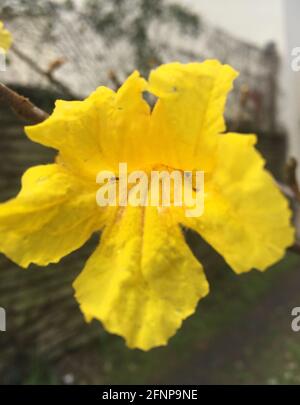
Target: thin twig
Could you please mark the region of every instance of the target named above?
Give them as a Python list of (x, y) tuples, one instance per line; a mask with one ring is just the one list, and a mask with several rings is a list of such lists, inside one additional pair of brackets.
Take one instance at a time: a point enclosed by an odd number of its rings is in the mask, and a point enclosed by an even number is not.
[(42, 76), (46, 77), (48, 81), (60, 91), (67, 96), (72, 99), (77, 99), (76, 95), (73, 94), (69, 88), (60, 81), (57, 79), (53, 77), (53, 72), (51, 71), (42, 69), (34, 60), (22, 51), (18, 49), (14, 44), (11, 48), (11, 52), (16, 53), (14, 54), (27, 64), (35, 71)]
[[(296, 198), (294, 190), (293, 190), (288, 186), (284, 184), (280, 183), (278, 183), (278, 185), (284, 195), (295, 204), (296, 207), (298, 203), (298, 199)], [(289, 247), (289, 250), (300, 255), (300, 241), (298, 240), (296, 240), (293, 245)]]
[(109, 78), (113, 83), (115, 87), (115, 90), (119, 89), (121, 86), (121, 82), (118, 77), (116, 73), (113, 69), (110, 69), (108, 72), (108, 76)]
[(297, 178), (297, 173), (296, 175), (298, 163), (296, 159), (292, 157), (288, 160), (286, 167), (286, 182), (287, 184), (294, 194), (296, 200), (300, 203), (300, 189), (299, 184)]
[(42, 122), (50, 116), (44, 111), (35, 106), (30, 100), (19, 94), (14, 91), (6, 86), (0, 82), (0, 101), (6, 104), (22, 119), (32, 124), (36, 124)]
[[(285, 169), (286, 184), (278, 183), (279, 186), (284, 195), (292, 201), (295, 209), (299, 206), (300, 200), (300, 189), (296, 173), (298, 164), (296, 158), (290, 158), (287, 163)], [(294, 244), (288, 249), (295, 253), (300, 255), (300, 241), (296, 240)]]

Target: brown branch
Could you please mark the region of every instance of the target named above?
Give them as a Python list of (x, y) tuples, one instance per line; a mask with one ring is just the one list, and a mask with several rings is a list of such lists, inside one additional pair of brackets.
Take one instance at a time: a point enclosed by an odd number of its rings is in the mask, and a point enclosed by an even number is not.
[(114, 84), (115, 90), (118, 90), (121, 86), (122, 83), (121, 82), (118, 77), (116, 73), (113, 69), (110, 69), (108, 72), (108, 77), (112, 82)]
[(53, 76), (54, 72), (57, 70), (66, 63), (67, 60), (64, 58), (56, 58), (55, 60), (51, 61), (47, 69), (47, 74)]
[(32, 124), (36, 124), (42, 122), (50, 116), (44, 111), (35, 106), (30, 100), (20, 95), (6, 86), (0, 82), (0, 101), (8, 105), (14, 112), (17, 116), (26, 121)]
[(300, 189), (296, 173), (298, 164), (296, 159), (292, 157), (290, 157), (286, 165), (286, 182), (287, 184), (294, 194), (295, 198), (299, 203), (300, 201)]
[[(292, 201), (295, 209), (296, 209), (300, 202), (300, 189), (298, 181), (296, 172), (297, 168), (297, 160), (291, 157), (288, 161), (285, 168), (285, 176), (286, 184), (278, 183), (279, 186), (282, 192), (288, 199)], [(300, 255), (300, 241), (296, 240), (293, 246), (289, 247), (289, 250), (295, 253)]]
[(67, 96), (72, 99), (77, 99), (78, 97), (72, 93), (70, 89), (57, 79), (53, 77), (53, 71), (49, 70), (45, 70), (40, 67), (37, 63), (26, 54), (22, 51), (18, 49), (14, 44), (11, 48), (11, 51), (24, 62), (40, 75), (46, 77), (49, 82), (54, 86), (61, 92)]

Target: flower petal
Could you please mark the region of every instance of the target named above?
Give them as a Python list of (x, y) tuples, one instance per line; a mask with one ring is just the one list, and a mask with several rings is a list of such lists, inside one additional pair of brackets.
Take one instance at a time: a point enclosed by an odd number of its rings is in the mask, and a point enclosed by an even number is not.
[[(151, 138), (154, 143), (153, 149), (162, 155), (156, 157), (162, 161), (168, 160), (169, 166), (186, 170), (198, 168), (207, 171), (211, 169), (214, 161), (214, 153), (216, 145), (216, 135), (226, 130), (223, 116), (227, 93), (232, 87), (232, 83), (237, 74), (229, 65), (221, 65), (217, 60), (210, 60), (203, 63), (194, 63), (186, 64), (174, 63), (163, 65), (152, 72), (149, 79), (149, 90), (159, 98), (152, 115), (151, 128)], [(164, 152), (168, 149), (168, 155)]]
[(3, 50), (4, 50), (5, 53), (10, 47), (12, 43), (12, 37), (10, 33), (10, 32), (5, 29), (2, 21), (0, 21), (0, 51)]
[(94, 231), (100, 229), (103, 219), (103, 215), (96, 203), (95, 190), (87, 188), (57, 164), (51, 164), (43, 166), (37, 166), (30, 169), (24, 174), (22, 181), (22, 189), (16, 198), (4, 203), (0, 204), (0, 251), (6, 254), (9, 258), (23, 267), (27, 267), (31, 263), (46, 265), (52, 262), (57, 262), (64, 256), (77, 249), (86, 242)]
[(157, 207), (128, 207), (122, 211), (118, 211), (114, 221), (104, 232), (100, 245), (88, 261), (84, 270), (75, 281), (74, 286), (76, 293), (76, 297), (87, 320), (94, 318), (100, 320), (108, 331), (123, 336), (129, 347), (147, 350), (156, 346), (165, 345), (169, 337), (175, 334), (184, 319), (193, 313), (199, 299), (205, 296), (208, 292), (208, 285), (202, 268), (189, 249), (178, 226), (174, 224), (169, 211), (159, 215)]
[(220, 136), (218, 151), (218, 162), (215, 168), (213, 177), (205, 184), (206, 192), (204, 215), (197, 219), (183, 219), (186, 225), (196, 230), (221, 254), (232, 268), (238, 273), (246, 272), (254, 268), (262, 271), (283, 257), (286, 248), (292, 244), (294, 239), (294, 231), (290, 223), (291, 212), (288, 206), (288, 202), (281, 193), (273, 178), (264, 168), (264, 160), (254, 147), (256, 140), (254, 135), (242, 135), (231, 133)]
[(134, 72), (125, 82), (117, 93), (105, 87), (100, 87), (84, 101), (66, 101), (58, 100), (53, 114), (44, 122), (34, 126), (25, 127), (26, 132), (30, 139), (46, 146), (56, 148), (60, 153), (60, 162), (75, 172), (91, 178), (94, 183), (96, 176), (100, 170), (117, 170), (119, 162), (127, 162), (134, 166), (134, 161), (141, 158), (141, 146), (144, 142), (144, 137), (148, 130), (148, 125), (150, 118), (150, 110), (148, 104), (142, 99), (142, 92), (146, 86), (146, 82), (139, 76), (138, 72)]

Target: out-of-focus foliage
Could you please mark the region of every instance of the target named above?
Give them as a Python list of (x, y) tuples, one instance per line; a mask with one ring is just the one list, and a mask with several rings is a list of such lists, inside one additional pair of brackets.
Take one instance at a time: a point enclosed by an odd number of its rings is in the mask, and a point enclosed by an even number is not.
[(170, 3), (165, 0), (89, 0), (81, 1), (67, 0), (63, 1), (47, 0), (37, 2), (34, 0), (4, 0), (0, 6), (0, 13), (8, 16), (17, 14), (31, 16), (47, 15), (49, 18), (49, 26), (51, 30), (51, 22), (55, 17), (57, 11), (78, 9), (82, 15), (83, 19), (97, 31), (106, 41), (115, 42), (121, 39), (127, 39), (133, 48), (134, 60), (135, 65), (143, 74), (147, 74), (152, 67), (161, 63), (157, 50), (150, 39), (149, 32), (152, 24), (156, 22), (160, 24), (171, 24), (171, 30), (177, 29), (181, 32), (188, 35), (195, 35), (199, 34), (201, 27), (201, 22), (199, 16), (182, 6)]
[(0, 13), (7, 16), (19, 14), (20, 15), (24, 14), (34, 16), (44, 15), (46, 12), (50, 16), (56, 9), (60, 9), (64, 8), (69, 9), (74, 7), (74, 3), (73, 0), (60, 1), (50, 0), (44, 0), (40, 1), (32, 0), (2, 0), (0, 6)]
[(197, 15), (177, 4), (169, 4), (164, 0), (113, 0), (109, 2), (102, 0), (87, 0), (85, 12), (88, 18), (94, 26), (96, 30), (109, 40), (116, 40), (121, 37), (127, 38), (134, 47), (135, 62), (140, 71), (146, 73), (150, 66), (160, 62), (155, 49), (151, 44), (149, 37), (149, 28), (154, 21), (165, 23), (169, 22), (178, 26), (180, 30), (187, 34), (195, 34), (199, 33), (201, 23)]

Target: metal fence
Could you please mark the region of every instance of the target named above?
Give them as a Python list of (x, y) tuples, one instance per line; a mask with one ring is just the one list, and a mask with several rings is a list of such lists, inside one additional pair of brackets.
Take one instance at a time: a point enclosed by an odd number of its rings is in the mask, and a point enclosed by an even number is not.
[[(6, 16), (7, 25), (14, 37), (14, 48), (9, 57), (9, 64), (7, 70), (1, 77), (4, 82), (47, 89), (59, 88), (55, 80), (67, 88), (73, 95), (84, 97), (101, 84), (114, 86), (116, 76), (120, 82), (135, 68), (132, 44), (124, 37), (112, 42), (104, 38), (92, 27), (84, 13), (74, 10), (65, 10), (60, 12), (54, 11), (51, 15), (21, 16), (15, 15)], [(246, 124), (252, 130), (272, 133), (278, 130), (277, 108), (279, 59), (275, 45), (271, 43), (261, 48), (245, 42), (201, 20), (201, 28), (196, 36), (181, 33), (176, 27), (155, 20), (150, 25), (148, 34), (151, 48), (155, 51), (156, 58), (149, 61), (149, 69), (159, 63), (164, 63), (176, 60), (186, 62), (214, 58), (231, 65), (240, 72), (233, 92), (229, 99), (226, 112), (227, 118), (236, 127)]]

